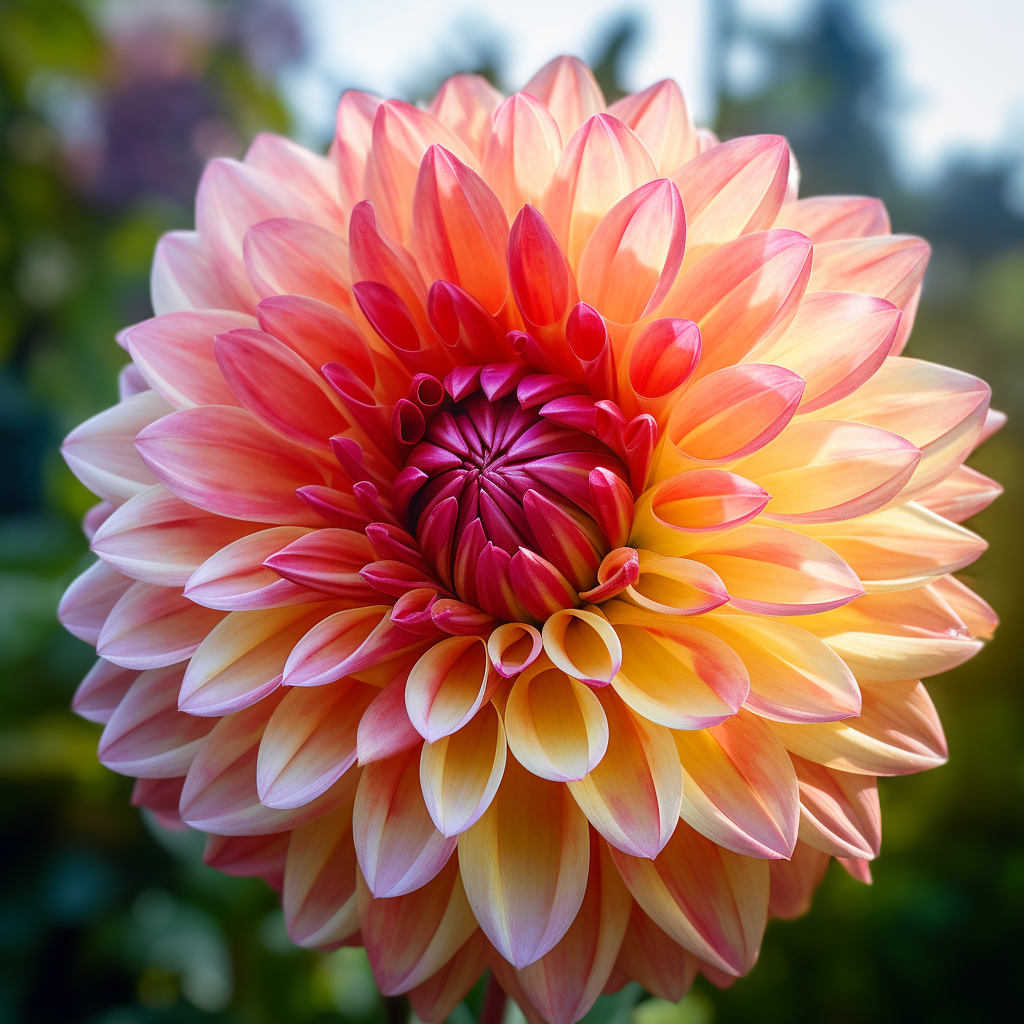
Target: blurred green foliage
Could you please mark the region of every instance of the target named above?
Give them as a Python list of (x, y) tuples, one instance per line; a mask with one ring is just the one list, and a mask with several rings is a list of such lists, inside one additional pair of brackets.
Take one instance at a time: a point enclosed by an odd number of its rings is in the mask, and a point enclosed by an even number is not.
[[(0, 1024), (176, 1024), (181, 1021), (382, 1023), (386, 1014), (359, 949), (317, 956), (289, 945), (274, 894), (260, 882), (229, 878), (201, 866), (196, 836), (161, 831), (128, 805), (130, 785), (94, 760), (99, 729), (67, 711), (73, 688), (91, 663), (90, 650), (54, 624), (61, 589), (89, 560), (78, 522), (93, 500), (62, 466), (56, 444), (69, 428), (116, 399), (116, 374), (127, 358), (112, 340), (116, 330), (148, 315), (147, 280), (153, 245), (162, 230), (191, 224), (189, 203), (211, 125), (229, 151), (263, 128), (287, 130), (287, 118), (269, 78), (257, 72), (243, 34), (222, 31), (199, 41), (170, 79), (136, 81), (87, 0), (0, 0), (0, 592)], [(635, 986), (599, 1001), (588, 1024), (653, 1024), (985, 1020), (1013, 1014), (1018, 924), (1024, 916), (1024, 720), (1014, 639), (1021, 625), (1022, 551), (1018, 534), (1024, 487), (1024, 222), (1003, 204), (1004, 169), (963, 165), (927, 195), (904, 192), (893, 175), (876, 125), (885, 106), (884, 63), (844, 5), (827, 4), (802, 36), (777, 40), (727, 23), (721, 44), (757, 46), (769, 70), (753, 95), (722, 95), (718, 128), (724, 137), (769, 130), (790, 136), (801, 159), (805, 194), (866, 191), (886, 198), (896, 230), (922, 233), (936, 244), (910, 353), (977, 373), (993, 383), (995, 405), (1011, 414), (1010, 424), (971, 461), (1005, 485), (1007, 494), (972, 524), (994, 548), (970, 571), (971, 581), (1005, 618), (999, 640), (969, 664), (929, 684), (947, 729), (952, 759), (942, 770), (882, 783), (885, 840), (871, 890), (833, 866), (809, 917), (770, 924), (757, 970), (723, 993), (702, 982), (679, 1006), (641, 998)], [(609, 96), (620, 94), (618, 65), (639, 27), (629, 18), (612, 29), (601, 52), (590, 55)], [(186, 154), (173, 182), (153, 168), (152, 152)], [(480, 998), (477, 991), (452, 1022), (468, 1024)], [(224, 25), (247, 5), (213, 5)], [(494, 79), (500, 60), (488, 53), (480, 65)]]

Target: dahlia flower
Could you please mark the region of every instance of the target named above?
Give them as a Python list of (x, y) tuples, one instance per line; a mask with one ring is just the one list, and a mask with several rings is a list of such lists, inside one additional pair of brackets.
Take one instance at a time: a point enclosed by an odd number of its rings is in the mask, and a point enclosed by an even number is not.
[(992, 610), (951, 573), (975, 560), (986, 544), (961, 524), (1001, 490), (962, 462), (1001, 421), (976, 377), (903, 356), (929, 251), (922, 239), (892, 234), (880, 201), (849, 196), (797, 199), (797, 169), (785, 139), (763, 135), (724, 142), (693, 127), (677, 85), (667, 80), (608, 106), (587, 66), (563, 56), (506, 99), (476, 75), (451, 77), (426, 109), (353, 91), (341, 97), (331, 152), (323, 158), (281, 137), (258, 136), (242, 161), (213, 160), (198, 187), (195, 228), (162, 237), (152, 267), (153, 318), (123, 331), (122, 401), (72, 431), (63, 448), (70, 469), (102, 499), (85, 520), (97, 561), (67, 589), (59, 616), (100, 655), (74, 698), (77, 713), (103, 724), (99, 760), (136, 780), (133, 800), (170, 826), (207, 832), (206, 863), (280, 888), (289, 935), (306, 948), (363, 944), (382, 993), (408, 993), (421, 1021), (441, 1022), (487, 968), (533, 1021), (569, 1024), (630, 978), (661, 998), (680, 999), (699, 972), (724, 985), (754, 965), (767, 917), (803, 913), (831, 858), (866, 882), (881, 839), (876, 780), (941, 765), (948, 751), (923, 679), (969, 659), (996, 626)]

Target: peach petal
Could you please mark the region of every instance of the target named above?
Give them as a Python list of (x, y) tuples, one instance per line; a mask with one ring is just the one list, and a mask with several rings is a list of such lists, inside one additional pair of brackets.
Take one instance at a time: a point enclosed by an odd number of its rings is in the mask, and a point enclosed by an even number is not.
[(611, 682), (620, 667), (622, 654), (618, 639), (602, 613), (594, 605), (587, 609), (563, 609), (549, 616), (543, 627), (544, 650), (556, 668), (575, 678), (596, 687), (604, 686)]
[(456, 836), (471, 827), (482, 815), (493, 800), (504, 772), (507, 751), (504, 725), (493, 704), (488, 703), (462, 728), (454, 733), (423, 745), (420, 762), (420, 779), (424, 800), (435, 826), (446, 837)]
[(620, 639), (623, 650), (622, 667), (612, 686), (621, 699), (638, 714), (667, 728), (700, 729), (715, 725), (734, 714), (748, 696), (750, 683), (742, 661), (724, 641), (700, 627), (680, 622), (678, 618), (631, 606), (618, 600), (605, 604), (606, 613)]
[(554, 1024), (572, 1024), (586, 1014), (601, 993), (612, 972), (626, 929), (632, 900), (603, 842), (594, 833), (591, 837), (590, 869), (583, 902), (573, 923), (559, 943), (539, 960), (517, 971), (519, 985), (546, 1020)]
[(278, 891), (282, 890), (291, 832), (255, 836), (233, 837), (208, 835), (203, 853), (203, 864), (233, 877), (262, 877)]
[(608, 726), (603, 709), (593, 690), (554, 667), (547, 658), (541, 658), (521, 674), (512, 685), (504, 711), (504, 722), (509, 747), (519, 763), (535, 775), (557, 782), (581, 779), (598, 764), (605, 753), (608, 741)]
[(644, 145), (634, 133), (620, 121), (606, 114), (597, 114), (589, 119), (570, 137), (563, 131), (563, 138), (569, 138), (543, 202), (542, 210), (571, 266), (577, 268), (586, 245), (601, 219), (621, 200), (657, 176), (657, 171)]
[(459, 837), (459, 860), (468, 899), (479, 924), (502, 957), (520, 969), (534, 962), (554, 947), (569, 929), (584, 899), (588, 875), (589, 845), (587, 821), (564, 786), (532, 775), (510, 756), (497, 796), (477, 823)]
[(504, 97), (480, 74), (456, 74), (446, 80), (427, 106), (427, 110), (452, 131), (471, 149), (478, 158), (482, 159), (490, 141), (494, 115)]
[(379, 691), (374, 687), (349, 678), (316, 689), (290, 688), (272, 715), (262, 738), (258, 755), (256, 781), (261, 802), (268, 807), (279, 808), (299, 807), (321, 795), (355, 764), (357, 756), (357, 729), (362, 714)]
[(442, 1024), (475, 984), (487, 966), (492, 949), (479, 928), (471, 937), (447, 963), (427, 979), (409, 990), (408, 995), (417, 1017), (426, 1024)]
[(946, 763), (948, 752), (938, 716), (925, 688), (917, 680), (897, 683), (873, 684), (862, 683), (863, 705), (860, 717), (837, 722), (795, 726), (774, 722), (773, 727), (788, 750), (810, 761), (842, 771), (865, 775), (893, 776), (914, 773)]
[(666, 318), (649, 323), (638, 336), (630, 351), (626, 372), (627, 388), (620, 387), (621, 404), (631, 413), (637, 411), (652, 414), (662, 428), (700, 361), (701, 345), (699, 329), (690, 321), (673, 318)]
[(350, 795), (349, 799), (336, 809), (294, 829), (289, 840), (284, 876), (282, 903), (288, 935), (297, 945), (308, 948), (330, 947), (354, 935), (359, 929), (358, 901), (356, 891), (357, 866), (352, 835), (352, 810), (354, 797)]
[(72, 702), (72, 710), (84, 719), (102, 724), (106, 724), (131, 685), (139, 676), (139, 671), (125, 669), (99, 658), (77, 687)]
[(173, 778), (185, 775), (204, 738), (217, 723), (200, 719), (178, 712), (177, 696), (184, 669), (183, 664), (141, 673), (128, 690), (107, 723), (99, 742), (98, 759), (107, 767), (122, 774), (148, 778)]
[(184, 597), (179, 589), (155, 586), (137, 581), (124, 592), (110, 611), (97, 640), (97, 654), (123, 667), (145, 670), (173, 665), (190, 657), (205, 637), (225, 617), (223, 612), (202, 608)]
[(626, 594), (631, 602), (647, 610), (669, 615), (697, 615), (710, 611), (728, 601), (729, 596), (720, 578), (706, 566), (693, 560), (662, 555), (641, 549), (637, 554), (637, 579), (626, 587)]
[(179, 231), (166, 232), (157, 242), (150, 278), (150, 295), (154, 312), (159, 316), (172, 313), (209, 309), (229, 310), (234, 309), (251, 309), (253, 296), (248, 297), (249, 301), (242, 302), (226, 279), (226, 275), (219, 273), (209, 251), (202, 243), (196, 231)]
[(133, 585), (133, 581), (102, 560), (94, 563), (70, 584), (61, 599), (57, 612), (61, 624), (73, 635), (91, 645), (96, 645), (111, 612), (123, 596)]
[(455, 849), (457, 838), (443, 836), (434, 826), (423, 799), (419, 778), (420, 750), (415, 747), (390, 758), (367, 765), (363, 770), (357, 791), (353, 821), (354, 839), (360, 870), (370, 892), (379, 898), (400, 896), (420, 888), (441, 872)]
[(624, 881), (643, 910), (675, 941), (717, 969), (735, 977), (747, 973), (756, 961), (767, 917), (769, 889), (768, 861), (738, 855), (713, 843), (682, 822), (667, 846), (655, 860), (631, 857), (613, 848), (612, 855)]
[(595, 694), (606, 712), (609, 733), (607, 751), (601, 761), (581, 780), (568, 782), (568, 789), (594, 828), (611, 845), (634, 856), (653, 858), (666, 846), (679, 820), (682, 780), (678, 756), (669, 730), (634, 713), (612, 689), (604, 689)]
[(986, 601), (953, 576), (947, 575), (929, 585), (929, 589), (945, 602), (965, 624), (971, 636), (983, 639), (991, 639), (999, 622), (998, 616)]
[(568, 140), (585, 121), (605, 109), (605, 101), (600, 88), (590, 69), (577, 58), (569, 56), (559, 56), (546, 63), (527, 83), (521, 91), (537, 99), (547, 107), (558, 127), (562, 140)]
[(503, 623), (491, 632), (487, 642), (488, 656), (495, 670), (505, 678), (513, 677), (530, 666), (542, 652), (542, 636), (535, 627), (526, 623)]
[(736, 715), (707, 730), (679, 731), (673, 733), (683, 771), (682, 817), (697, 831), (725, 848), (752, 858), (789, 859), (797, 840), (800, 811), (797, 777), (787, 752), (768, 723), (741, 709)]
[(876, 779), (868, 776), (837, 771), (792, 755), (799, 785), (801, 818), (800, 823), (800, 839), (810, 846), (837, 857), (874, 858), (879, 852), (881, 841), (881, 816)]
[(695, 955), (672, 939), (634, 902), (632, 907), (628, 924), (615, 965), (654, 996), (675, 1003), (684, 997), (690, 990), (698, 972), (699, 960)]
[(509, 220), (513, 220), (525, 205), (539, 206), (555, 171), (562, 149), (562, 139), (554, 119), (540, 100), (525, 92), (517, 92), (502, 102), (494, 114), (493, 131), (483, 158), (483, 176), (501, 203)]
[(659, 174), (667, 176), (698, 154), (698, 140), (683, 97), (678, 85), (672, 79), (665, 79), (640, 92), (625, 96), (609, 106), (608, 112), (634, 130), (651, 154), (657, 166)]
[(399, 668), (403, 663), (399, 661), (387, 663), (385, 667), (396, 666), (394, 677), (380, 690), (360, 719), (357, 734), (358, 762), (364, 765), (387, 758), (419, 745), (422, 738), (410, 721), (406, 707), (405, 696), (407, 678), (411, 665)]
[(265, 172), (282, 184), (313, 200), (324, 218), (343, 228), (344, 220), (337, 171), (331, 160), (320, 155), (286, 137), (268, 132), (259, 132), (249, 146), (244, 157), (245, 164)]
[(830, 862), (829, 856), (803, 842), (798, 842), (791, 861), (769, 861), (770, 886), (769, 915), (789, 921), (809, 912), (814, 894), (824, 877)]
[(921, 505), (951, 521), (959, 523), (979, 513), (1003, 493), (1003, 487), (992, 479), (965, 465), (961, 465), (944, 479), (919, 496), (918, 500)]
[(774, 226), (799, 231), (818, 243), (890, 234), (891, 230), (889, 216), (881, 200), (869, 197), (840, 195), (814, 197), (785, 203), (775, 221)]
[(336, 131), (330, 154), (338, 169), (339, 192), (343, 210), (348, 213), (362, 196), (366, 164), (372, 141), (372, 133), (376, 112), (383, 100), (375, 95), (350, 88), (341, 95), (336, 114)]

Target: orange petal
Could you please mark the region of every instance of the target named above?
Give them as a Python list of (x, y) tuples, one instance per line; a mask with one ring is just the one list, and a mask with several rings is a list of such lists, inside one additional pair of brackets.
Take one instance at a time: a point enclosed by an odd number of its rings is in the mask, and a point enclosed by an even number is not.
[(677, 404), (677, 400), (699, 363), (701, 348), (699, 329), (690, 321), (673, 318), (664, 318), (648, 324), (632, 344), (628, 359), (620, 369), (620, 406), (625, 413), (643, 412), (654, 416), (661, 427)]
[(582, 778), (601, 761), (608, 744), (608, 726), (603, 709), (593, 690), (554, 667), (543, 657), (521, 674), (514, 682), (503, 714), (509, 746), (517, 760), (532, 773), (546, 779), (559, 782)]
[(468, 898), (481, 928), (503, 957), (518, 968), (526, 967), (552, 949), (568, 930), (583, 901), (588, 876), (589, 844), (587, 821), (564, 786), (532, 775), (511, 756), (496, 798), (480, 820), (459, 838), (459, 859)]
[[(746, 614), (721, 614), (703, 617), (700, 621), (702, 627), (724, 640), (741, 659), (746, 667), (752, 685), (744, 706), (764, 718), (794, 723), (832, 721), (850, 717), (859, 713), (861, 708), (860, 692), (853, 674), (838, 655), (812, 633), (796, 624)], [(833, 613), (802, 617), (797, 621), (804, 623)]]
[(787, 529), (748, 524), (725, 535), (716, 535), (700, 549), (690, 553), (689, 557), (702, 562), (718, 574), (729, 592), (732, 604), (741, 610), (767, 615), (791, 615), (810, 614), (841, 606), (862, 595), (864, 590), (853, 569), (825, 544)]
[(580, 256), (578, 279), (581, 299), (602, 313), (606, 319), (623, 324), (633, 323), (659, 305), (672, 285), (682, 261), (686, 235), (686, 221), (678, 189), (668, 179), (660, 179), (641, 186), (614, 205), (596, 226)]
[(839, 722), (798, 725), (774, 723), (773, 727), (789, 751), (806, 759), (830, 768), (859, 774), (888, 776), (910, 774), (944, 764), (947, 758), (947, 748), (937, 713), (924, 687), (917, 680), (896, 683), (862, 684), (863, 706), (861, 716)]
[(556, 946), (542, 958), (517, 972), (518, 982), (530, 1000), (550, 1024), (573, 1024), (587, 1012), (601, 993), (613, 969), (626, 929), (632, 901), (604, 843), (592, 833), (589, 876), (582, 905), (570, 928)]
[(697, 975), (699, 962), (697, 957), (672, 939), (634, 902), (616, 966), (654, 996), (675, 1003), (688, 993)]
[(637, 552), (639, 574), (636, 581), (625, 589), (631, 602), (645, 609), (669, 615), (696, 615), (712, 610), (728, 601), (728, 594), (723, 584), (714, 572), (702, 564), (689, 559), (669, 557), (642, 549)]
[(837, 857), (872, 858), (878, 855), (881, 841), (881, 816), (876, 779), (870, 776), (837, 771), (793, 755), (792, 760), (799, 783), (801, 816), (800, 835), (802, 841), (815, 848)]
[(428, 279), (441, 279), (457, 285), (474, 297), (490, 313), (497, 313), (505, 303), (509, 285), (506, 258), (508, 222), (499, 200), (480, 176), (439, 145), (433, 145), (427, 151), (420, 166), (413, 200), (411, 247)]
[(800, 815), (797, 778), (788, 754), (768, 723), (743, 710), (711, 729), (673, 732), (683, 771), (682, 817), (694, 828), (719, 845), (743, 855), (773, 859), (789, 859), (796, 842)]
[(922, 458), (912, 478), (892, 502), (907, 501), (925, 492), (957, 468), (972, 451), (984, 426), (991, 392), (989, 386), (974, 376), (923, 361), (899, 357), (890, 359), (857, 391), (829, 407), (825, 414), (830, 419), (850, 419), (889, 430), (903, 437), (922, 450)]
[(295, 829), (289, 842), (282, 895), (282, 902), (288, 934), (293, 942), (307, 948), (330, 947), (354, 935), (359, 927), (356, 887), (357, 866), (352, 836), (352, 808), (353, 796), (339, 808)]
[(463, 162), (476, 167), (476, 159), (459, 137), (431, 114), (401, 101), (387, 100), (377, 107), (372, 128), (372, 144), (365, 170), (365, 195), (371, 202), (384, 233), (401, 244), (408, 242), (413, 196), (420, 164), (428, 148), (437, 142)]
[(639, 714), (668, 728), (701, 729), (717, 724), (735, 713), (748, 695), (750, 685), (744, 665), (727, 644), (704, 629), (682, 622), (676, 617), (633, 607), (621, 601), (612, 601), (605, 605), (607, 616), (614, 626), (623, 648), (623, 666), (612, 685), (623, 701)]
[(688, 236), (685, 266), (691, 266), (716, 247), (739, 236), (771, 227), (785, 199), (789, 166), (789, 146), (781, 136), (760, 135), (743, 137), (726, 142), (694, 158), (675, 171), (671, 178), (679, 188), (687, 213)]
[(452, 131), (467, 145), (478, 158), (482, 159), (490, 141), (493, 117), (502, 100), (502, 95), (480, 74), (456, 74), (446, 80), (427, 106), (427, 110)]
[(678, 85), (672, 79), (665, 79), (640, 92), (626, 96), (609, 106), (608, 112), (633, 129), (649, 150), (661, 175), (668, 175), (698, 154), (698, 140), (683, 97)]
[(415, 891), (392, 898), (374, 898), (361, 876), (357, 882), (361, 934), (375, 979), (382, 994), (392, 996), (420, 984), (449, 961), (476, 930), (476, 923), (467, 899), (456, 857), (452, 857), (433, 879)]
[(549, 616), (543, 627), (544, 651), (555, 666), (572, 677), (595, 686), (604, 686), (611, 682), (621, 664), (621, 649), (614, 631), (595, 605), (586, 609), (563, 609)]
[(356, 743), (357, 729), (361, 716), (378, 691), (375, 687), (349, 679), (315, 689), (298, 687), (288, 690), (270, 719), (261, 741), (257, 765), (257, 787), (261, 802), (270, 807), (288, 808), (300, 806), (317, 797), (355, 765), (357, 753)]
[(947, 575), (931, 584), (929, 588), (953, 609), (967, 627), (972, 636), (982, 639), (991, 639), (1000, 620), (993, 610), (983, 599), (955, 577)]
[(792, 370), (807, 381), (799, 411), (810, 412), (822, 408), (852, 393), (877, 371), (891, 351), (897, 336), (901, 315), (899, 309), (887, 300), (851, 293), (820, 291), (805, 295), (792, 322), (782, 336), (765, 347), (759, 347), (755, 355), (758, 361), (779, 365)]
[(426, 807), (437, 829), (447, 837), (458, 835), (472, 826), (486, 810), (496, 793), (504, 772), (507, 752), (504, 726), (493, 704), (488, 703), (458, 732), (423, 745), (420, 763), (420, 781)]
[(444, 867), (455, 848), (456, 840), (444, 836), (434, 827), (422, 796), (419, 777), (420, 750), (414, 747), (390, 758), (367, 765), (363, 770), (356, 796), (353, 815), (354, 840), (361, 873), (370, 891), (380, 898), (399, 896), (413, 891), (424, 885)]
[(856, 572), (868, 593), (914, 588), (937, 577), (964, 567), (977, 559), (987, 548), (986, 542), (974, 533), (913, 502), (901, 505), (852, 520), (819, 524), (795, 524), (797, 529), (832, 549)]
[(922, 456), (917, 447), (897, 434), (864, 424), (835, 420), (815, 420), (791, 423), (776, 439), (735, 465), (736, 472), (754, 481), (772, 495), (764, 511), (765, 517), (788, 522), (821, 523), (867, 515), (886, 505), (904, 486), (918, 467)]
[(604, 113), (591, 118), (570, 138), (560, 159), (543, 204), (542, 210), (571, 266), (577, 267), (587, 243), (601, 219), (622, 199), (657, 176), (657, 171), (646, 149), (634, 133), (617, 119)]
[(627, 885), (642, 909), (675, 941), (720, 970), (736, 977), (748, 972), (756, 961), (767, 917), (769, 881), (767, 861), (742, 856), (723, 849), (681, 822), (670, 842), (655, 860), (635, 858), (613, 849), (611, 853)]
[(406, 705), (412, 723), (426, 740), (432, 742), (456, 732), (474, 716), (500, 679), (490, 668), (485, 641), (479, 636), (459, 636), (446, 638), (435, 644), (418, 660), (410, 673), (406, 690)]
[(612, 846), (638, 857), (656, 857), (670, 839), (679, 819), (682, 783), (678, 756), (669, 730), (632, 712), (614, 691), (606, 689), (596, 692), (607, 717), (609, 733), (608, 750), (599, 764), (582, 780), (568, 782), (568, 788), (592, 825)]
[[(702, 376), (738, 362), (761, 345), (767, 345), (784, 331), (794, 318), (811, 273), (812, 243), (805, 236), (787, 230), (769, 230), (745, 235), (723, 245), (691, 267), (685, 260), (683, 269), (658, 312), (658, 316), (673, 316), (694, 321), (700, 328), (702, 340), (702, 359), (696, 375)], [(687, 253), (692, 240), (688, 237)]]
[(982, 511), (1003, 493), (1003, 487), (997, 482), (966, 465), (962, 465), (944, 479), (918, 497), (919, 503), (930, 510), (954, 522), (963, 522)]
[(586, 120), (605, 109), (605, 101), (600, 88), (590, 69), (578, 58), (567, 56), (559, 56), (547, 63), (527, 82), (522, 91), (536, 98), (547, 107), (556, 123), (563, 140), (568, 140)]
[(840, 195), (814, 197), (785, 203), (774, 223), (775, 227), (792, 229), (800, 232), (818, 243), (890, 234), (891, 230), (889, 217), (882, 200), (869, 197)]
[(488, 656), (496, 671), (505, 678), (513, 677), (530, 666), (542, 652), (542, 636), (534, 626), (524, 623), (513, 623), (509, 622), (496, 627), (491, 633), (487, 642)]

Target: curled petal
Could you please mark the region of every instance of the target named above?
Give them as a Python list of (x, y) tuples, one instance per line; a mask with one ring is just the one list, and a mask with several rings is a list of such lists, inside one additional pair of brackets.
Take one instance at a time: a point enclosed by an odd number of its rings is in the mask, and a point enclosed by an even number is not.
[(580, 256), (578, 279), (581, 299), (597, 309), (609, 320), (623, 324), (633, 323), (661, 304), (672, 284), (682, 262), (686, 235), (686, 221), (678, 189), (667, 178), (646, 183), (619, 201), (596, 226)]
[(682, 94), (676, 81), (665, 79), (640, 92), (625, 96), (611, 105), (607, 111), (633, 129), (649, 150), (661, 175), (669, 175), (698, 154), (698, 140)]
[(862, 684), (863, 704), (861, 716), (836, 722), (795, 726), (774, 722), (773, 727), (788, 750), (812, 762), (842, 771), (865, 775), (895, 776), (922, 771), (945, 763), (948, 753), (938, 715), (924, 687), (917, 680), (897, 683)]
[(725, 642), (702, 628), (680, 622), (678, 618), (634, 607), (617, 600), (605, 604), (604, 609), (618, 636), (623, 650), (622, 668), (612, 685), (623, 701), (639, 714), (668, 728), (701, 729), (717, 724), (735, 713), (747, 697), (750, 685), (743, 663)]
[(522, 91), (537, 99), (547, 107), (557, 125), (562, 139), (567, 141), (586, 120), (604, 109), (605, 105), (603, 94), (590, 69), (577, 58), (569, 56), (559, 56), (547, 63), (527, 82)]
[(438, 830), (447, 837), (458, 835), (472, 826), (483, 814), (494, 798), (504, 772), (507, 753), (505, 727), (493, 704), (487, 703), (464, 727), (454, 733), (423, 745), (420, 761), (420, 779), (423, 796), (430, 816)]
[(583, 901), (588, 877), (589, 841), (587, 822), (564, 785), (536, 777), (510, 756), (497, 795), (479, 821), (459, 837), (459, 861), (469, 902), (484, 933), (502, 956), (519, 969), (529, 965), (553, 948), (569, 929)]
[(666, 555), (685, 555), (702, 544), (707, 534), (731, 530), (748, 522), (760, 513), (770, 501), (770, 495), (766, 490), (742, 476), (721, 470), (699, 469), (673, 476), (657, 484), (638, 498), (630, 541), (634, 546), (652, 549)]
[(623, 198), (657, 177), (657, 171), (649, 154), (640, 139), (622, 122), (606, 114), (597, 114), (585, 122), (568, 140), (543, 203), (542, 210), (571, 266), (578, 267), (586, 245), (601, 219)]
[(288, 935), (295, 944), (308, 948), (330, 947), (354, 935), (360, 929), (356, 885), (357, 868), (352, 831), (352, 810), (354, 795), (350, 795), (342, 806), (297, 828), (291, 833), (285, 866), (282, 903)]
[(681, 822), (669, 843), (655, 860), (635, 858), (613, 848), (612, 855), (621, 875), (642, 909), (675, 941), (717, 969), (736, 977), (748, 972), (756, 960), (767, 918), (769, 887), (768, 861), (741, 856), (718, 846)]
[(513, 684), (505, 708), (504, 719), (508, 742), (513, 754), (521, 764), (535, 775), (558, 782), (581, 779), (598, 764), (605, 753), (608, 741), (608, 725), (601, 704), (591, 689), (552, 666), (546, 658), (524, 671)]
[(590, 495), (594, 507), (595, 517), (610, 547), (619, 547), (624, 545), (628, 539), (632, 529), (634, 512), (632, 491), (627, 483), (619, 476), (607, 469), (599, 467), (591, 471), (588, 480)]
[(604, 757), (582, 780), (568, 782), (568, 788), (594, 828), (614, 847), (637, 857), (655, 858), (670, 839), (678, 823), (682, 796), (682, 779), (678, 756), (669, 730), (636, 714), (610, 688), (596, 692), (607, 718), (608, 746)]
[(527, 92), (518, 92), (509, 97), (494, 111), (493, 132), (483, 158), (483, 176), (499, 199), (511, 222), (525, 205), (539, 206), (553, 175), (562, 151), (562, 138), (554, 119), (541, 101)]
[(696, 325), (689, 321), (666, 317), (648, 324), (636, 340), (629, 357), (627, 374), (629, 389), (634, 397), (634, 405), (637, 410), (654, 415), (663, 425), (683, 388), (697, 367), (701, 350), (700, 334)]
[(630, 601), (648, 610), (670, 615), (697, 615), (710, 611), (728, 601), (729, 596), (720, 578), (707, 566), (692, 560), (661, 555), (651, 551), (639, 550), (637, 560), (637, 577), (625, 590)]
[(357, 755), (357, 729), (362, 715), (379, 691), (374, 687), (348, 678), (315, 690), (304, 688), (290, 689), (272, 714), (261, 741), (257, 764), (256, 782), (261, 802), (269, 807), (286, 808), (302, 806), (322, 794), (355, 764)]
[(485, 640), (476, 636), (453, 637), (440, 640), (419, 658), (409, 675), (406, 692), (406, 704), (412, 724), (429, 743), (456, 732), (472, 719), (499, 681), (499, 677), (490, 669)]
[(488, 655), (491, 663), (499, 674), (506, 678), (513, 677), (530, 666), (541, 653), (543, 644), (541, 635), (535, 627), (526, 623), (503, 623), (491, 632), (487, 642)]
[(353, 816), (353, 835), (360, 871), (370, 892), (378, 898), (398, 896), (415, 891), (435, 877), (447, 863), (455, 848), (456, 839), (443, 836), (434, 826), (423, 799), (419, 778), (419, 748), (413, 748), (385, 760), (373, 762), (363, 769), (356, 795)]
[(358, 887), (359, 913), (362, 937), (376, 982), (383, 995), (391, 996), (420, 984), (447, 962), (476, 930), (476, 923), (469, 905), (456, 857), (452, 857), (434, 878), (415, 891), (389, 898), (375, 898), (360, 877)]
[(544, 649), (553, 664), (567, 674), (592, 686), (600, 687), (610, 684), (621, 664), (622, 653), (616, 633), (594, 605), (589, 609), (564, 609), (554, 613), (544, 622), (543, 633)]
[(580, 595), (582, 599), (595, 604), (617, 595), (637, 581), (640, 574), (638, 551), (629, 547), (619, 547), (610, 552), (603, 560), (598, 570), (598, 586)]
[(683, 770), (682, 818), (695, 829), (724, 848), (747, 856), (788, 860), (796, 844), (800, 814), (797, 777), (787, 751), (766, 722), (743, 710), (711, 729), (673, 733)]

